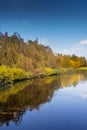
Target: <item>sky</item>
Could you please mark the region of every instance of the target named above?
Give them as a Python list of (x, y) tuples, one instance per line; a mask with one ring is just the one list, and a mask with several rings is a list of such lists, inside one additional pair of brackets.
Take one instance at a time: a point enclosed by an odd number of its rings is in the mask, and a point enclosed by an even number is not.
[(56, 53), (71, 54), (75, 54), (79, 56), (85, 56), (87, 59), (87, 1), (85, 0), (0, 0), (0, 30), (2, 33), (7, 32), (8, 32), (9, 35), (11, 35), (15, 32), (18, 32), (24, 39), (26, 41), (32, 39), (30, 40), (35, 40), (37, 37), (39, 41), (39, 42), (43, 44), (51, 47), (55, 54)]

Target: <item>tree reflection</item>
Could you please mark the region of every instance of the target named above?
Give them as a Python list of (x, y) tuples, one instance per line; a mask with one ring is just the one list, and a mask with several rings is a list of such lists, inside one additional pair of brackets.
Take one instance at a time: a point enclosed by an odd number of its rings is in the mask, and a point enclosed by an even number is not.
[(66, 74), (52, 77), (48, 77), (40, 79), (36, 81), (32, 80), (30, 81), (17, 83), (6, 90), (0, 91), (0, 126), (4, 125), (2, 124), (7, 124), (5, 125), (9, 126), (11, 120), (12, 121), (17, 125), (20, 125), (21, 121), (22, 123), (23, 116), (26, 110), (32, 111), (34, 109), (39, 110), (42, 104), (47, 103), (45, 102), (50, 102), (52, 98), (54, 95), (55, 90), (58, 90), (59, 88), (66, 87), (73, 85), (74, 88), (78, 83), (78, 82), (82, 80), (86, 80), (87, 78), (87, 73), (80, 73), (76, 74)]
[(3, 126), (1, 125), (6, 124), (6, 126), (9, 126), (10, 121), (13, 121), (17, 126), (20, 125), (21, 121), (22, 121), (23, 115), (25, 111), (13, 111), (15, 112), (11, 112), (5, 113), (7, 112), (1, 112), (0, 117), (0, 126)]

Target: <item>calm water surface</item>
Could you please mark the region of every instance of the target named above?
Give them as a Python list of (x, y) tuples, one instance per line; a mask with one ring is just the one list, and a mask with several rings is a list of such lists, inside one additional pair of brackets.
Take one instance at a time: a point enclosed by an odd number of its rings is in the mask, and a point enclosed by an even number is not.
[(87, 74), (85, 71), (84, 73), (72, 74), (66, 74), (58, 76), (51, 77), (47, 77), (42, 79), (23, 82), (17, 83), (9, 87), (5, 87), (0, 89), (0, 130), (8, 130), (6, 129), (13, 130), (87, 130)]

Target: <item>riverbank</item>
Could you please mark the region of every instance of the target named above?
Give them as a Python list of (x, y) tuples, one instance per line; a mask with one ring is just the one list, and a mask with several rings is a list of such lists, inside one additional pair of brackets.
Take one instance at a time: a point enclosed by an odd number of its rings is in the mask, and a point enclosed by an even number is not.
[(29, 77), (29, 73), (27, 73), (21, 69), (17, 68), (14, 68), (8, 67), (4, 65), (3, 65), (1, 66), (0, 67), (0, 83), (1, 85), (5, 84), (9, 83), (8, 84), (18, 81), (27, 79)]
[(23, 69), (16, 68), (12, 68), (5, 66), (1, 65), (3, 66), (0, 66), (0, 86), (2, 86), (14, 83), (14, 82), (18, 82), (19, 81), (32, 79), (43, 78), (43, 77), (57, 75), (67, 73), (72, 73), (82, 71), (87, 71), (87, 67), (83, 67), (75, 69), (67, 68), (60, 68), (56, 69), (48, 68), (48, 67), (43, 70), (45, 71), (41, 73), (40, 71), (40, 73), (38, 72), (34, 74), (35, 73), (28, 73), (22, 70)]

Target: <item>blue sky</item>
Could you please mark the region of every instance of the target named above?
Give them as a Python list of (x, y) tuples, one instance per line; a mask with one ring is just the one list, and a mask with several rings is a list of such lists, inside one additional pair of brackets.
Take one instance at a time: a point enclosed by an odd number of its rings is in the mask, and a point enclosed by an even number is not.
[(4, 33), (6, 30), (10, 35), (14, 32), (19, 32), (20, 34), (26, 41), (30, 39), (33, 40), (37, 38), (39, 39), (39, 41), (46, 45), (49, 45), (55, 53), (56, 52), (61, 52), (64, 54), (72, 54), (74, 53), (78, 55), (87, 57), (87, 52), (86, 54), (87, 46), (87, 1), (85, 0), (0, 0), (0, 31)]

